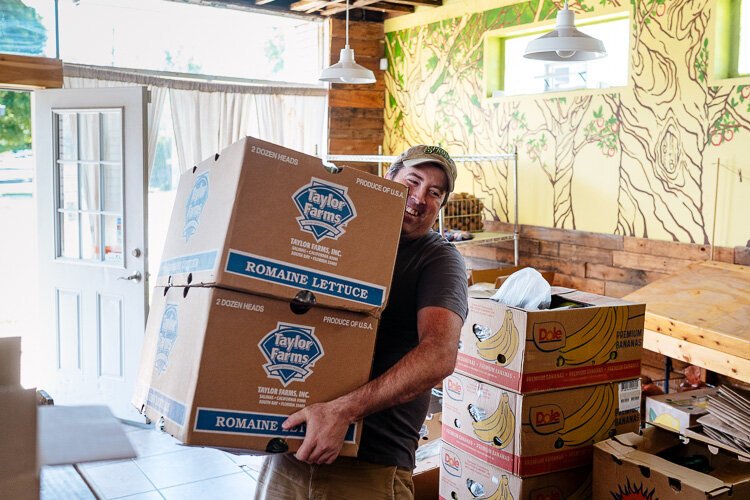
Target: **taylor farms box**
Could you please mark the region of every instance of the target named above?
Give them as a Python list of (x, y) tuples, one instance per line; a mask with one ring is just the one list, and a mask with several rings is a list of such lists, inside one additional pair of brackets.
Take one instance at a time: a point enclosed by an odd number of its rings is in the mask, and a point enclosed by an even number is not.
[[(308, 405), (333, 399), (362, 385), (369, 380), (378, 319), (361, 313), (318, 307), (314, 307), (301, 314), (292, 313), (289, 302), (212, 287), (170, 287), (156, 289), (149, 316), (133, 403), (155, 422), (163, 419), (165, 430), (186, 444), (245, 449), (260, 452), (296, 451), (304, 438), (305, 427), (284, 431), (280, 425), (287, 416)], [(355, 423), (348, 429), (342, 455), (355, 456), (362, 425)]]
[(589, 466), (527, 478), (521, 478), (481, 460), (444, 442), (440, 457), (440, 489), (439, 498), (447, 500), (475, 500), (476, 498), (498, 500), (587, 500), (591, 498), (591, 467)]
[(446, 442), (484, 461), (521, 477), (527, 477), (590, 464), (592, 459), (592, 445), (613, 435), (637, 430), (640, 424), (640, 380), (607, 383), (594, 386), (522, 395), (454, 373), (444, 381), (442, 438)]
[(681, 500), (728, 499), (750, 499), (750, 454), (739, 455), (724, 448), (715, 441), (703, 442), (699, 436), (693, 435), (687, 441), (673, 431), (647, 425), (641, 435), (633, 433), (618, 436), (595, 445), (594, 460), (593, 498)]
[(716, 394), (717, 390), (712, 388), (650, 396), (646, 400), (644, 421), (663, 426), (679, 432), (697, 423), (698, 418), (708, 413), (708, 396)]
[(457, 372), (521, 393), (540, 392), (563, 388), (598, 384), (604, 382), (637, 378), (640, 374), (645, 305), (573, 290), (553, 287), (552, 307), (564, 305), (565, 309), (527, 310), (508, 306), (489, 299), (469, 298), (469, 314), (463, 326), (456, 367)]
[(405, 206), (406, 189), (403, 185), (350, 168), (333, 173), (324, 167), (320, 159), (247, 136), (181, 175), (157, 279), (157, 285), (213, 285), (290, 300), (303, 291), (312, 292), (302, 300), (314, 300), (321, 305), (358, 311), (377, 315), (386, 304)]

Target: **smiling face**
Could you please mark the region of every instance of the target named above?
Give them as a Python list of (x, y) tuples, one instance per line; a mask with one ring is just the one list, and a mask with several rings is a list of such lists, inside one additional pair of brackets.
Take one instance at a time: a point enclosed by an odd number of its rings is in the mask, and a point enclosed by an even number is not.
[(423, 164), (415, 167), (409, 167), (405, 166), (387, 177), (408, 187), (408, 193), (401, 234), (401, 239), (416, 239), (428, 233), (437, 219), (442, 202), (446, 194), (447, 179), (444, 170), (439, 166), (432, 164)]

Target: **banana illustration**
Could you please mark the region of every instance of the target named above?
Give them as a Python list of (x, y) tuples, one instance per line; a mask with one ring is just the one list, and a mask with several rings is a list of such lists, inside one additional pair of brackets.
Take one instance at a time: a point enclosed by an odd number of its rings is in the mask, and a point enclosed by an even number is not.
[(585, 444), (592, 444), (609, 437), (610, 429), (615, 417), (615, 398), (614, 387), (611, 383), (595, 386), (592, 393), (584, 404), (571, 415), (565, 417), (563, 428), (559, 432), (560, 436), (555, 443), (556, 449), (565, 446), (577, 446)]
[(585, 364), (603, 364), (616, 357), (617, 353), (616, 346), (617, 332), (624, 330), (628, 321), (627, 308), (620, 307), (600, 308), (586, 325), (566, 338), (565, 346), (559, 350), (560, 354), (557, 360), (557, 366), (569, 365), (573, 366)]
[(506, 310), (504, 320), (499, 330), (493, 335), (483, 340), (477, 342), (478, 354), (481, 358), (489, 361), (498, 362), (501, 366), (505, 366), (511, 363), (516, 354), (519, 344), (519, 333), (516, 327), (510, 310)]
[(510, 408), (509, 401), (509, 397), (507, 393), (503, 393), (498, 407), (493, 414), (486, 418), (477, 422), (471, 422), (475, 435), (482, 441), (493, 444), (501, 449), (507, 447), (513, 438), (515, 427), (515, 417)]
[[(509, 480), (507, 476), (503, 475), (501, 479), (497, 489), (491, 495), (487, 496), (481, 498), (481, 500), (514, 500), (509, 485)], [(474, 490), (473, 492), (470, 485), (469, 487), (470, 491), (473, 496)]]

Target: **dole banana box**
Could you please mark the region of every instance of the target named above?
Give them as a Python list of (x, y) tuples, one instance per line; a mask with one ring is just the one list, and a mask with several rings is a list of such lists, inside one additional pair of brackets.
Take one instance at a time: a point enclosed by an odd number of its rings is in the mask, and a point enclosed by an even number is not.
[(519, 394), (454, 373), (444, 381), (442, 440), (484, 461), (521, 477), (533, 476), (590, 464), (592, 459), (592, 445), (613, 435), (637, 430), (640, 424), (640, 380), (607, 383), (593, 386), (526, 395)]
[(591, 498), (592, 478), (592, 470), (589, 466), (527, 478), (522, 478), (483, 461), (447, 443), (443, 443), (440, 458), (440, 488), (439, 498), (447, 500), (474, 500), (478, 498), (485, 500), (587, 500)]
[[(296, 451), (305, 436), (305, 427), (284, 431), (280, 426), (288, 415), (310, 404), (332, 400), (366, 383), (369, 379), (378, 319), (362, 313), (319, 307), (293, 312), (289, 303), (277, 299), (212, 287), (156, 287), (148, 320), (133, 404), (154, 421), (162, 421), (167, 431), (185, 444), (252, 450), (258, 453)], [(355, 457), (362, 425), (358, 422), (348, 428), (342, 455)]]
[(594, 448), (593, 481), (593, 498), (620, 500), (640, 499), (665, 500), (691, 500), (718, 499), (737, 500), (750, 498), (750, 454), (740, 452), (709, 438), (692, 432), (688, 440), (671, 430), (646, 425), (641, 434), (627, 433), (596, 444)]
[(491, 299), (469, 298), (469, 315), (462, 328), (456, 371), (474, 378), (524, 394), (635, 378), (640, 375), (645, 305), (563, 288), (552, 287), (552, 307), (564, 305), (565, 309), (529, 310), (507, 306)]
[[(406, 197), (406, 188), (401, 184), (346, 167), (335, 173), (325, 168), (320, 159), (247, 136), (186, 172), (180, 178), (157, 280), (158, 286), (213, 285), (290, 300), (296, 297), (322, 305), (378, 315), (386, 303), (399, 239)], [(301, 290), (309, 293), (298, 297)]]

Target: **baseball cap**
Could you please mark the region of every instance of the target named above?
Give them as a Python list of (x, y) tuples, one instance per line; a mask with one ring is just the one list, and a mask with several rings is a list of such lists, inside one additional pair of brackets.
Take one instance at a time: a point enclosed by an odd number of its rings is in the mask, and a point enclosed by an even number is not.
[(455, 180), (457, 176), (457, 169), (455, 163), (444, 149), (438, 146), (420, 145), (411, 147), (402, 153), (395, 162), (401, 161), (405, 166), (414, 167), (422, 164), (431, 163), (439, 165), (445, 172), (448, 183), (446, 195), (453, 191)]

